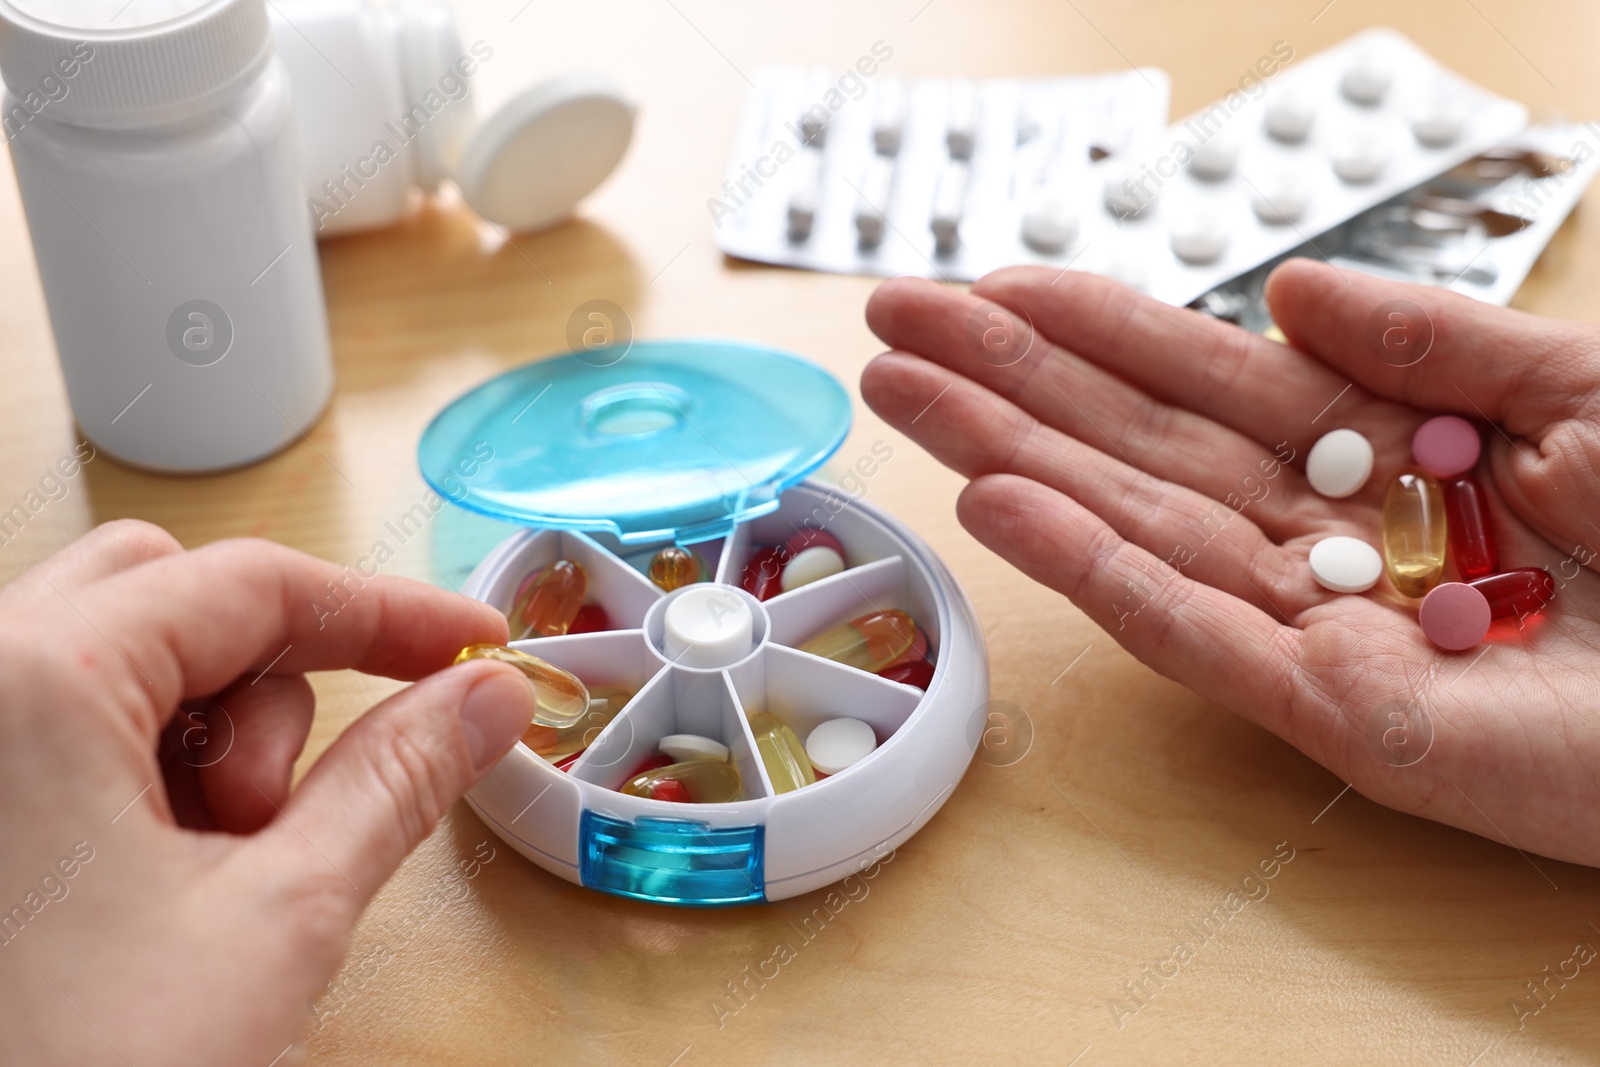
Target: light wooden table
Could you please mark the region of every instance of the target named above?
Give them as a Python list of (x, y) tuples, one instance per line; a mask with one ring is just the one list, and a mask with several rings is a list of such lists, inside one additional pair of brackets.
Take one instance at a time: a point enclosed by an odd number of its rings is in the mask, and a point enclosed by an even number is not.
[[(1375, 807), (1284, 744), (1142, 668), (1059, 596), (1031, 584), (977, 545), (952, 517), (959, 481), (860, 407), (846, 458), (885, 438), (896, 450), (870, 497), (923, 533), (963, 582), (986, 625), (996, 698), (1014, 702), (1033, 726), (1032, 748), (1014, 765), (975, 764), (944, 810), (811, 942), (792, 927), (821, 897), (712, 913), (647, 906), (572, 888), (500, 847), (463, 892), (457, 864), (493, 835), (460, 805), (384, 891), (356, 935), (352, 952), (369, 961), (309, 1042), (316, 1059), (339, 1064), (698, 1064), (1433, 1063), (1592, 1062), (1600, 1057), (1600, 980), (1585, 970), (1519, 1031), (1512, 1003), (1583, 941), (1600, 947), (1600, 875)], [(328, 243), (322, 254), (339, 380), (335, 403), (304, 443), (257, 467), (220, 477), (164, 480), (97, 459), (0, 551), (0, 578), (9, 578), (102, 520), (133, 515), (163, 524), (190, 547), (230, 535), (263, 535), (335, 561), (354, 561), (423, 493), (413, 450), (426, 419), (461, 388), (563, 345), (569, 312), (595, 297), (623, 305), (641, 337), (713, 333), (761, 340), (808, 354), (849, 384), (877, 347), (860, 314), (873, 281), (731, 265), (714, 248), (705, 200), (717, 189), (749, 69), (766, 62), (852, 62), (880, 38), (895, 50), (887, 67), (900, 75), (1046, 75), (1156, 64), (1173, 74), (1175, 115), (1216, 98), (1278, 40), (1306, 56), (1369, 24), (1391, 21), (1448, 64), (1547, 116), (1600, 117), (1600, 7), (1580, 0), (1331, 0), (1172, 0), (813, 1), (780, 9), (705, 0), (634, 0), (604, 5), (490, 0), (460, 5), (464, 33), (495, 48), (476, 84), (489, 103), (536, 76), (584, 65), (612, 71), (644, 104), (637, 141), (619, 175), (566, 227), (508, 245), (448, 204), (385, 233)], [(12, 177), (0, 173), (0, 501), (18, 501), (75, 439)], [(1520, 295), (1519, 306), (1568, 318), (1600, 318), (1597, 218), (1580, 209)], [(502, 531), (449, 512), (401, 550), (390, 572), (457, 581)], [(316, 679), (321, 708), (302, 768), (391, 683), (341, 673)], [(1253, 901), (1202, 942), (1193, 931), (1284, 841), (1294, 857)], [(1185, 939), (1195, 954), (1132, 1015), (1127, 990)], [(796, 956), (742, 1005), (727, 993), (782, 943)]]

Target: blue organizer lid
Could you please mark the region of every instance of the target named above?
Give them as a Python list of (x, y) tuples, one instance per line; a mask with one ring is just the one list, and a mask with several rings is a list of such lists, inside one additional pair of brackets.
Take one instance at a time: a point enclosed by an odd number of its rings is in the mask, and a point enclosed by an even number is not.
[(842, 385), (822, 368), (795, 355), (762, 345), (720, 340), (634, 342), (629, 348), (599, 349), (536, 361), (498, 376), (456, 399), (435, 418), (422, 435), (418, 460), (425, 480), (445, 498), (491, 517), (531, 526), (611, 532), (627, 543), (673, 540), (686, 544), (726, 534), (735, 524), (775, 509), (778, 494), (820, 466), (843, 442), (851, 421), (851, 400)]

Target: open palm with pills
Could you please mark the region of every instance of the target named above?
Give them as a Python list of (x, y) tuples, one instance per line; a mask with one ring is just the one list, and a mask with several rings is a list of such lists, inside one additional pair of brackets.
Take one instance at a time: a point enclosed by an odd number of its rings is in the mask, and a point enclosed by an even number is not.
[[(480, 603), (415, 582), (380, 576), (365, 582), (331, 619), (312, 609), (344, 575), (336, 566), (263, 541), (220, 542), (188, 553), (156, 526), (125, 521), (102, 526), (0, 590), (0, 741), (0, 886), (0, 987), (10, 1019), (0, 1030), (0, 1064), (295, 1064), (305, 1059), (295, 1046), (312, 1017), (310, 1007), (339, 966), (366, 902), (468, 786), (515, 743), (532, 716), (532, 691), (516, 668), (484, 660), (449, 666), (462, 645), (506, 640), (506, 619)], [(304, 672), (345, 667), (418, 682), (388, 698), (347, 728), (292, 789), (291, 771), (312, 726), (313, 694)]]
[[(885, 282), (869, 301), (868, 324), (891, 347), (862, 374), (862, 396), (883, 417), (970, 481), (957, 503), (963, 525), (1027, 575), (1061, 592), (1144, 663), (1281, 736), (1371, 799), (1537, 853), (1600, 865), (1600, 577), (1600, 329), (1493, 308), (1438, 289), (1392, 284), (1308, 261), (1289, 261), (1270, 277), (1267, 298), (1287, 345), (1141, 296), (1101, 277), (1028, 267), (996, 271), (965, 292), (910, 278)], [(1336, 594), (1315, 582), (1307, 557), (1320, 540), (1342, 534), (1379, 546), (1385, 487), (1412, 462), (1413, 433), (1440, 412), (1492, 424), (1477, 471), (1503, 568), (1546, 568), (1557, 591), (1542, 614), (1498, 619), (1479, 648), (1449, 653), (1431, 644), (1418, 623), (1418, 601), (1402, 597), (1386, 578), (1366, 594)], [(1304, 464), (1311, 446), (1335, 427), (1359, 431), (1376, 451), (1372, 476), (1353, 496), (1331, 500), (1309, 487)]]

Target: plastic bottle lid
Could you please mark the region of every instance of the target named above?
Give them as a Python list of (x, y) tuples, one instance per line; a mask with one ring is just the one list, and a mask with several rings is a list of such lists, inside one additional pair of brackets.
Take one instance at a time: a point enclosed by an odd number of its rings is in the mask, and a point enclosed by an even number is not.
[(821, 465), (842, 443), (851, 422), (851, 400), (842, 385), (822, 368), (791, 354), (761, 345), (717, 340), (635, 342), (630, 347), (602, 348), (536, 361), (496, 377), (450, 403), (425, 430), (419, 448), (419, 464), (426, 481), (445, 498), (480, 513), (524, 525), (612, 532), (626, 543), (695, 542), (726, 534), (735, 524), (776, 509), (779, 494)]
[(575, 73), (547, 80), (518, 93), (485, 119), (468, 138), (453, 176), (467, 201), (484, 218), (517, 231), (541, 230), (562, 220), (617, 167), (633, 135), (634, 107), (608, 78), (596, 73)]
[(167, 121), (219, 103), (242, 81), (258, 72), (271, 57), (271, 35), (264, 0), (82, 0), (70, 4), (41, 0), (0, 0), (0, 70), (10, 91), (21, 99), (31, 94), (48, 100), (49, 113), (60, 120), (109, 125)]

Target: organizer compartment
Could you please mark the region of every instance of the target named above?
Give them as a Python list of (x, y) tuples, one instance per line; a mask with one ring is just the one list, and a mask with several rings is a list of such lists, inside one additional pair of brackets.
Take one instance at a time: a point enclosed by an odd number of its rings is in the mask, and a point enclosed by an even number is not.
[[(862, 720), (872, 726), (879, 746), (883, 745), (912, 717), (923, 697), (922, 691), (781, 646), (769, 646), (765, 656), (728, 670), (729, 679), (746, 713), (768, 712), (787, 724), (804, 743), (814, 728), (827, 720), (844, 717)], [(873, 757), (869, 756), (855, 767), (864, 766)], [(847, 774), (857, 769), (853, 767), (839, 773)]]
[[(641, 763), (657, 753), (661, 738), (674, 734), (696, 734), (720, 741), (730, 749), (730, 760), (741, 774), (742, 801), (774, 795), (755, 750), (754, 741), (736, 696), (722, 673), (669, 668), (657, 676), (596, 739), (569, 771), (575, 778), (617, 791)], [(641, 798), (628, 798), (686, 815), (707, 806), (674, 804)]]
[(538, 531), (519, 535), (522, 540), (503, 557), (497, 577), (479, 597), (505, 613), (510, 613), (517, 590), (526, 577), (560, 559), (567, 559), (583, 566), (588, 578), (587, 601), (603, 606), (615, 629), (636, 629), (660, 592), (649, 580), (594, 539), (584, 534), (567, 531)]
[[(703, 557), (711, 581), (718, 581), (719, 567), (723, 557), (725, 538), (715, 538), (706, 541), (681, 546)], [(648, 570), (651, 559), (660, 549), (671, 546), (672, 542), (664, 542), (644, 548), (627, 547), (618, 552), (619, 558), (648, 581)]]

